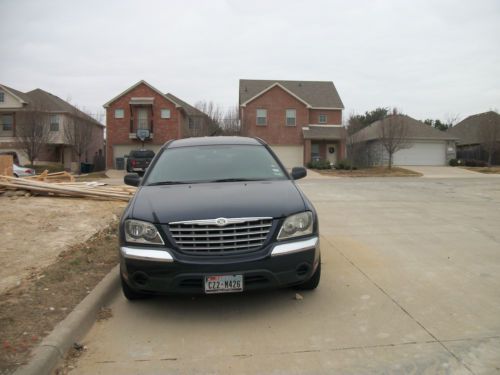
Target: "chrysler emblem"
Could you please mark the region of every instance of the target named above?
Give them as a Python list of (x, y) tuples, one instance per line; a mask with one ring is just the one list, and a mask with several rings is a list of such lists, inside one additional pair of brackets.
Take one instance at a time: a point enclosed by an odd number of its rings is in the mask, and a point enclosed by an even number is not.
[(228, 224), (228, 220), (225, 218), (217, 218), (215, 221), (216, 225), (221, 227), (226, 225)]

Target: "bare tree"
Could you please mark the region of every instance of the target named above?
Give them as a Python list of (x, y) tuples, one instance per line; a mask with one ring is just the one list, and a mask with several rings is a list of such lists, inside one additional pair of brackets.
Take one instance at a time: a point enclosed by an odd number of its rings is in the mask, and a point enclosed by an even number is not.
[(487, 166), (491, 167), (494, 154), (499, 150), (500, 146), (500, 116), (488, 117), (484, 122), (479, 124), (478, 131), (478, 136), (481, 146), (488, 155)]
[(346, 129), (344, 134), (345, 138), (345, 142), (347, 149), (347, 157), (349, 161), (350, 168), (351, 172), (353, 168), (358, 161), (358, 155), (363, 145), (360, 142), (358, 134), (359, 131), (364, 128), (364, 124), (360, 120), (359, 116), (352, 113), (347, 120)]
[(35, 106), (28, 110), (18, 112), (18, 120), (16, 126), (15, 136), (18, 146), (26, 156), (30, 162), (30, 166), (33, 167), (41, 152), (52, 139), (52, 133), (50, 130), (50, 114), (43, 107)]
[(78, 158), (78, 162), (82, 162), (82, 156), (85, 156), (86, 162), (88, 158), (87, 152), (93, 140), (93, 136), (94, 126), (90, 124), (90, 120), (82, 117), (82, 113), (76, 110), (68, 116), (66, 121), (64, 124), (64, 137), (65, 143), (71, 146), (73, 152)]
[(398, 114), (397, 109), (393, 109), (393, 114), (381, 121), (378, 131), (378, 138), (388, 155), (388, 168), (391, 169), (393, 164), (393, 158), (395, 153), (400, 150), (411, 147), (412, 143), (408, 140), (409, 130), (408, 126), (404, 116)]
[(239, 114), (238, 107), (234, 106), (229, 108), (225, 113), (223, 117), (221, 126), (223, 135), (233, 136), (241, 134), (241, 129), (239, 119)]
[(220, 135), (222, 131), (221, 127), (224, 115), (222, 108), (211, 101), (210, 102), (202, 101), (198, 101), (195, 105), (196, 108), (205, 114), (205, 116), (188, 116), (188, 121), (186, 125), (185, 133), (189, 136), (211, 136)]

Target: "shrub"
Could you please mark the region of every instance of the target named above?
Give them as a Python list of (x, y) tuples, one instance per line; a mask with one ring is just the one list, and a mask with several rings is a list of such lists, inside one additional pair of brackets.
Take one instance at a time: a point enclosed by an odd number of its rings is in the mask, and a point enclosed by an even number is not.
[(331, 165), (329, 161), (325, 160), (318, 160), (316, 161), (312, 161), (308, 163), (307, 162), (307, 167), (311, 169), (317, 169), (321, 170), (326, 169), (331, 169)]
[(486, 167), (487, 165), (487, 163), (485, 161), (473, 159), (466, 159), (462, 161), (462, 163), (463, 165), (471, 167)]
[[(342, 159), (336, 163), (335, 168), (341, 170), (349, 170), (351, 169), (351, 165), (350, 161), (346, 159)], [(354, 166), (352, 166), (352, 169), (354, 170), (358, 169)]]
[(449, 161), (449, 165), (454, 167), (459, 165), (459, 161), (456, 159), (450, 159)]

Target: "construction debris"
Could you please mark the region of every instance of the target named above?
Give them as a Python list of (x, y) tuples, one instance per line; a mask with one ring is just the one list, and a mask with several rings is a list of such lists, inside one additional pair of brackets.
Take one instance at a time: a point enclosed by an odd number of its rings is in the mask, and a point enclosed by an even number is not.
[(37, 176), (26, 178), (16, 178), (8, 176), (0, 176), (0, 192), (7, 196), (18, 196), (41, 195), (69, 197), (78, 197), (105, 200), (112, 200), (129, 201), (136, 191), (135, 187), (123, 185), (117, 186), (113, 186), (100, 182), (75, 182), (73, 176), (66, 172), (62, 172), (57, 174), (46, 174), (42, 177), (43, 181), (36, 179)]
[(25, 177), (27, 179), (33, 179), (38, 181), (51, 182), (61, 182), (66, 181), (73, 182), (75, 181), (75, 177), (69, 173), (65, 171), (50, 173), (48, 173), (48, 170), (44, 170), (41, 174), (33, 176)]

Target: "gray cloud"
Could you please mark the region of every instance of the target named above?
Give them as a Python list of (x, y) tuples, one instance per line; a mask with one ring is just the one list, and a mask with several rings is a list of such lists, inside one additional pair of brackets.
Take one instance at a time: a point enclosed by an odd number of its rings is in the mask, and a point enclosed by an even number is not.
[(202, 99), (215, 101), (227, 106), (237, 104), (238, 78), (333, 80), (346, 106), (346, 112), (370, 110), (377, 106), (395, 106), (417, 118), (445, 118), (450, 114), (466, 115), (500, 107), (500, 1), (488, 1), (351, 1), (197, 1), (31, 1), (1, 0), (0, 82), (25, 91), (39, 87), (94, 111), (102, 110), (102, 104), (140, 79), (144, 79), (160, 89), (170, 92), (192, 103)]

